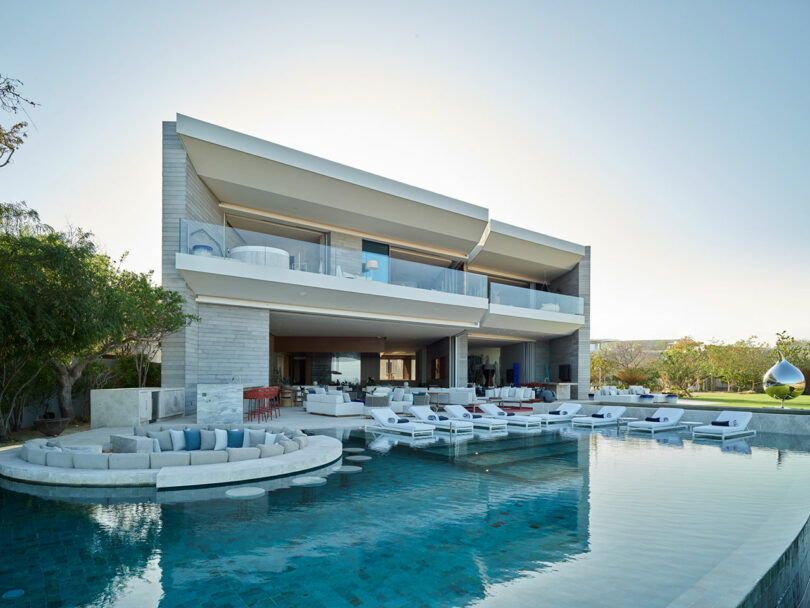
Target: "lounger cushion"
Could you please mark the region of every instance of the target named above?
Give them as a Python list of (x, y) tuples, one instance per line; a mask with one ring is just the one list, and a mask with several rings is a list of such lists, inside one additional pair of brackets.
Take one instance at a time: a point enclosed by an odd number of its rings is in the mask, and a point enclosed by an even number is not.
[(216, 442), (215, 432), (210, 430), (200, 430), (200, 450), (206, 451), (209, 450), (214, 450)]
[(183, 430), (178, 430), (172, 429), (168, 431), (171, 437), (172, 446), (172, 450), (177, 451), (181, 451), (185, 450), (186, 446), (185, 439), (185, 435)]
[(188, 452), (174, 451), (168, 452), (154, 453), (150, 454), (150, 464), (149, 468), (153, 469), (157, 469), (170, 466), (188, 466), (190, 463), (190, 456)]
[(69, 468), (73, 468), (73, 454), (61, 452), (62, 451), (51, 451), (47, 452), (46, 461), (47, 466), (54, 467)]
[(73, 454), (73, 467), (79, 469), (109, 469), (109, 454)]
[(287, 439), (283, 439), (277, 443), (284, 448), (284, 453), (287, 453), (299, 450), (299, 446), (297, 442)]
[(150, 454), (126, 453), (113, 453), (109, 455), (109, 469), (148, 469), (150, 465)]
[(247, 438), (248, 445), (243, 447), (255, 447), (261, 444), (265, 443), (265, 439), (267, 434), (263, 428), (262, 430), (247, 430), (245, 434)]
[(201, 450), (197, 451), (189, 452), (190, 458), (190, 465), (222, 464), (228, 461), (228, 455), (226, 451)]
[(185, 442), (186, 450), (190, 451), (199, 450), (201, 449), (201, 430), (185, 429), (183, 432), (185, 438)]
[(219, 451), (225, 450), (228, 446), (228, 434), (227, 430), (223, 429), (214, 429), (215, 437), (215, 445), (214, 450)]
[(244, 430), (240, 429), (241, 430), (227, 430), (227, 438), (228, 436), (227, 445), (228, 448), (240, 448), (244, 447), (244, 440), (245, 434)]
[(161, 451), (171, 451), (173, 447), (170, 431), (148, 431), (147, 434), (148, 437), (154, 439), (158, 439)]
[(283, 446), (277, 444), (271, 445), (263, 444), (258, 446), (260, 450), (260, 457), (263, 458), (271, 457), (283, 454), (285, 450)]
[(712, 427), (713, 426), (730, 426), (730, 421), (726, 420), (722, 421), (716, 421), (716, 420), (711, 422)]
[(259, 448), (251, 447), (243, 448), (245, 447), (229, 447), (227, 450), (229, 462), (234, 462), (254, 459), (258, 459), (261, 453)]

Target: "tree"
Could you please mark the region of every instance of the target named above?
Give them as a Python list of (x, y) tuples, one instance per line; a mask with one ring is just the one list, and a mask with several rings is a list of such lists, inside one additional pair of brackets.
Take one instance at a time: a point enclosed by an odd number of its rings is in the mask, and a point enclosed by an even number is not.
[(150, 364), (165, 337), (194, 321), (198, 318), (183, 311), (183, 299), (180, 294), (152, 284), (152, 273), (139, 273), (123, 270), (119, 264), (112, 264), (107, 256), (96, 256), (83, 279), (86, 297), (82, 309), (88, 327), (70, 350), (51, 360), (56, 372), (60, 410), (65, 417), (73, 417), (72, 393), (74, 384), (82, 375), (86, 366), (104, 355), (127, 355), (133, 358), (136, 369), (138, 386), (145, 386)]
[(121, 352), (132, 356), (137, 376), (137, 381), (139, 388), (146, 385), (151, 362), (159, 350), (165, 338), (200, 318), (184, 313), (184, 299), (178, 292), (164, 289), (152, 283), (152, 272), (144, 274), (132, 273), (123, 273), (121, 282), (126, 304), (123, 306), (127, 336)]
[(658, 366), (659, 371), (664, 382), (667, 387), (676, 389), (691, 397), (690, 388), (708, 376), (708, 365), (706, 353), (702, 343), (694, 340), (687, 336), (677, 341), (660, 355)]
[(615, 362), (608, 358), (606, 349), (600, 349), (591, 354), (591, 358), (590, 362), (591, 372), (590, 376), (592, 381), (600, 386), (604, 383), (607, 383), (617, 369)]
[[(22, 96), (19, 90), (23, 83), (16, 79), (0, 74), (0, 110), (16, 115), (21, 112), (25, 112), (26, 106), (34, 107), (36, 103)], [(25, 121), (21, 121), (6, 127), (0, 124), (0, 168), (10, 164), (13, 154), (21, 147), (27, 135), (26, 129), (29, 124)]]
[(740, 340), (732, 344), (717, 343), (705, 346), (710, 373), (726, 382), (729, 390), (734, 386), (738, 390), (755, 390), (767, 368), (771, 365), (772, 351), (768, 345), (757, 341), (756, 335), (744, 340)]
[(77, 233), (72, 239), (61, 233), (54, 232), (39, 222), (37, 214), (22, 203), (0, 204), (0, 413), (0, 437), (6, 434), (24, 404), (22, 399), (51, 357), (70, 350), (84, 332), (85, 318), (82, 314), (85, 284), (80, 279), (87, 265), (95, 255), (95, 249), (87, 234)]

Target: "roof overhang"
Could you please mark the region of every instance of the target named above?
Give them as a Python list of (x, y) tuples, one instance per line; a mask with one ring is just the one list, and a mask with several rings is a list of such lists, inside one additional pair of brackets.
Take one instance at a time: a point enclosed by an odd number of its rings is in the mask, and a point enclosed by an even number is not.
[(198, 175), (221, 202), (280, 216), (301, 219), (355, 232), (364, 232), (401, 243), (412, 243), (414, 247), (441, 249), (460, 259), (466, 258), (480, 240), (489, 220), (487, 209), (346, 166), (179, 114), (176, 125), (177, 132)]
[(469, 264), (469, 270), (489, 274), (500, 274), (531, 281), (540, 281), (551, 280), (574, 268), (585, 255), (586, 246), (573, 243), (504, 223), (492, 219), (488, 235)]

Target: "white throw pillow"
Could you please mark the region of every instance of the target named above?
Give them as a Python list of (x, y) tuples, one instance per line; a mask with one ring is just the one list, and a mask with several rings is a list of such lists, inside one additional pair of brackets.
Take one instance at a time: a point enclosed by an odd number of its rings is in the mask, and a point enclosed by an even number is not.
[(159, 440), (157, 438), (153, 438), (153, 452), (158, 453), (162, 452), (161, 451)]
[(184, 432), (181, 430), (174, 430), (170, 429), (169, 431), (172, 443), (172, 447), (173, 451), (179, 451), (184, 450), (186, 445)]
[(345, 403), (349, 403), (351, 402), (351, 398), (348, 392), (343, 392), (343, 400)]
[(223, 429), (215, 429), (215, 442), (214, 451), (222, 451), (227, 448), (228, 438), (227, 431)]
[(278, 436), (277, 434), (267, 433), (266, 431), (265, 436), (264, 445), (270, 445), (275, 444)]
[(400, 388), (398, 388), (393, 391), (392, 398), (393, 401), (402, 401), (403, 399), (404, 394), (404, 390)]

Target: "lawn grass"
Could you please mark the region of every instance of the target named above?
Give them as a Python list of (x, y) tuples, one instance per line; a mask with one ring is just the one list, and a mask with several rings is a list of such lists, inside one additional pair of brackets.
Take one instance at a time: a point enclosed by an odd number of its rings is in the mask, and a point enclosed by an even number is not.
[[(694, 393), (692, 399), (696, 401), (719, 403), (733, 407), (759, 408), (764, 407), (780, 407), (781, 402), (770, 397), (763, 393), (752, 394), (720, 392), (708, 392), (704, 393)], [(803, 395), (795, 399), (785, 402), (785, 409), (789, 408), (810, 409), (810, 395)]]

